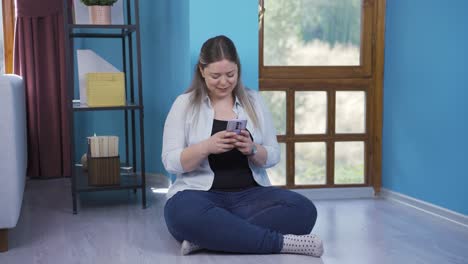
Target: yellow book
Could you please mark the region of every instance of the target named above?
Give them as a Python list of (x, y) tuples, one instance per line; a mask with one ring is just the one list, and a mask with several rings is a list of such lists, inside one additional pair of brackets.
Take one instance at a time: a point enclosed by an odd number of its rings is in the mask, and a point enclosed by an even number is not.
[(86, 73), (86, 82), (87, 102), (88, 106), (120, 106), (125, 105), (125, 80), (123, 72), (97, 72), (93, 73)]

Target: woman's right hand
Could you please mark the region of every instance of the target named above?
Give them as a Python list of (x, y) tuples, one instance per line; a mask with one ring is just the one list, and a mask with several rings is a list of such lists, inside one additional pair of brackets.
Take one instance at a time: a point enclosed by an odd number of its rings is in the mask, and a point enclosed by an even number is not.
[(234, 148), (235, 147), (234, 143), (237, 141), (235, 137), (236, 133), (232, 132), (224, 131), (217, 132), (205, 141), (205, 145), (206, 149), (209, 154), (218, 154), (226, 152)]

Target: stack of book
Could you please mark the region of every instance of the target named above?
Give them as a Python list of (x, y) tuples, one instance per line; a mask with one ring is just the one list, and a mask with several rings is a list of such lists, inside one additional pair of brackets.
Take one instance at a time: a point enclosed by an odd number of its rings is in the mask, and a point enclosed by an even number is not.
[(118, 137), (116, 136), (91, 136), (93, 137), (88, 137), (88, 142), (89, 156), (92, 157), (114, 157), (119, 156), (118, 151)]

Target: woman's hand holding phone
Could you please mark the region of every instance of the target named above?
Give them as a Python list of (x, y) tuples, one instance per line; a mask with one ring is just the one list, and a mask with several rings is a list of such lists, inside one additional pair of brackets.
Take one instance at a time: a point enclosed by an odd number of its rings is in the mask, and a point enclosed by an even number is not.
[(206, 147), (209, 154), (218, 154), (226, 152), (234, 148), (236, 143), (237, 139), (235, 138), (236, 134), (235, 132), (223, 131), (219, 131), (221, 132), (216, 133), (206, 140)]
[(235, 137), (236, 141), (234, 145), (242, 154), (246, 155), (250, 155), (252, 151), (253, 145), (254, 144), (250, 136), (250, 133), (246, 130), (247, 120), (245, 119), (232, 119), (234, 120), (229, 120), (227, 126), (226, 131), (231, 131), (236, 133)]
[(235, 134), (240, 134), (241, 132), (241, 130), (246, 130), (247, 120), (245, 119), (231, 119), (233, 120), (228, 120), (226, 131), (233, 132), (237, 133)]
[(206, 140), (205, 144), (208, 154), (218, 154), (226, 152), (234, 148), (236, 148), (245, 155), (249, 155), (251, 152), (253, 143), (251, 139), (250, 134), (246, 129), (247, 119), (234, 119), (228, 121), (227, 126), (225, 131), (221, 131), (216, 133)]
[(241, 130), (240, 134), (236, 135), (235, 137), (237, 141), (234, 144), (234, 145), (241, 153), (245, 155), (249, 155), (252, 153), (253, 145), (254, 144), (251, 138), (250, 133), (246, 130)]

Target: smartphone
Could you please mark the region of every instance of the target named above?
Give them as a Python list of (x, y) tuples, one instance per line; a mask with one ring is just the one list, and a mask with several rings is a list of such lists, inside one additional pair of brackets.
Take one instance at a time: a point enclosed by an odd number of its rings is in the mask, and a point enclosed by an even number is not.
[(245, 130), (246, 129), (247, 121), (246, 119), (234, 119), (232, 120), (228, 120), (226, 130), (230, 132), (235, 132), (236, 134), (240, 134), (241, 130)]

